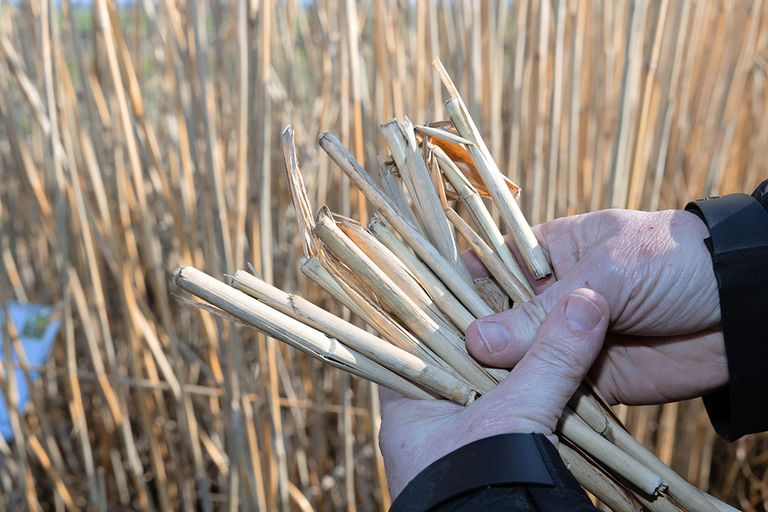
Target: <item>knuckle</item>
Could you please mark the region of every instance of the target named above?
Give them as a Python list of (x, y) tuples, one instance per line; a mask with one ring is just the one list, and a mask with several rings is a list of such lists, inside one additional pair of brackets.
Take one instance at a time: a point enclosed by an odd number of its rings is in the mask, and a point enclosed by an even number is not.
[(525, 325), (530, 325), (535, 331), (529, 334), (534, 334), (540, 325), (542, 325), (548, 314), (548, 309), (541, 299), (541, 296), (536, 296), (520, 307), (520, 314), (523, 318)]
[(556, 374), (564, 378), (571, 379), (579, 378), (585, 371), (588, 364), (587, 357), (587, 352), (583, 349), (585, 348), (580, 336), (563, 336), (558, 339), (556, 343), (551, 342), (543, 343), (539, 343), (533, 346), (529, 353), (530, 357), (536, 361), (537, 365), (545, 371)]

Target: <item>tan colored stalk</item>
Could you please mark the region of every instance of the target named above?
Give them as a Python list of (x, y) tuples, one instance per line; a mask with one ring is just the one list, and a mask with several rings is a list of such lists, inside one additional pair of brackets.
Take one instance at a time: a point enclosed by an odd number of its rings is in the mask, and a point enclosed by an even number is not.
[(390, 312), (401, 320), (414, 334), (469, 382), (477, 392), (485, 393), (497, 383), (467, 354), (463, 339), (436, 323), (379, 268), (338, 228), (327, 210), (321, 210), (316, 219), (315, 232), (329, 250), (345, 265), (374, 293), (376, 297)]
[(375, 237), (391, 251), (408, 269), (414, 277), (435, 302), (464, 333), (475, 318), (440, 280), (397, 236), (385, 223), (380, 217), (374, 216), (369, 223), (368, 227)]
[(634, 152), (629, 171), (629, 179), (627, 197), (627, 208), (632, 209), (638, 209), (641, 203), (648, 169), (648, 160), (650, 156), (650, 146), (649, 142), (653, 137), (654, 133), (648, 129), (653, 100), (653, 89), (656, 82), (656, 76), (666, 20), (668, 16), (669, 6), (668, 0), (661, 0), (658, 17), (654, 28), (655, 32), (650, 59), (643, 89), (641, 107)]
[(611, 166), (612, 190), (610, 201), (610, 207), (622, 208), (626, 207), (629, 188), (629, 173), (631, 169), (631, 149), (634, 143), (635, 128), (640, 92), (640, 77), (644, 61), (643, 52), (645, 33), (643, 29), (647, 13), (649, 9), (649, 4), (641, 2), (631, 5), (630, 23), (627, 32), (627, 42), (625, 50), (625, 67), (622, 78), (621, 95), (621, 103), (618, 120), (618, 131), (613, 151)]
[(192, 267), (182, 267), (176, 271), (174, 279), (179, 287), (199, 297), (244, 322), (287, 344), (313, 357), (345, 371), (370, 380), (415, 399), (428, 399), (430, 395), (401, 377), (359, 353), (349, 349), (321, 332), (273, 309), (240, 291)]
[(512, 235), (527, 265), (536, 280), (549, 275), (552, 271), (544, 253), (511, 192), (504, 182), (502, 175), (495, 164), (481, 148), (478, 144), (479, 134), (465, 110), (459, 96), (454, 96), (445, 103), (445, 107), (460, 134), (475, 143), (467, 148), (495, 204), (499, 209), (505, 225)]
[(317, 258), (303, 258), (300, 269), (305, 275), (357, 315), (397, 347), (419, 358), (427, 363), (440, 365), (446, 369), (450, 369), (450, 367), (408, 331), (391, 318), (387, 314), (348, 285), (341, 286), (342, 279), (337, 280), (323, 265)]
[(336, 216), (337, 225), (364, 253), (412, 299), (437, 323), (455, 331), (459, 337), (463, 334), (451, 320), (448, 314), (443, 312), (420, 285), (414, 276), (399, 258), (360, 224), (350, 219)]
[(629, 455), (598, 434), (570, 408), (566, 408), (562, 415), (558, 426), (559, 432), (575, 445), (598, 461), (613, 473), (632, 485), (649, 497), (656, 497), (667, 489), (667, 485), (658, 474), (638, 462)]
[(720, 509), (710, 496), (688, 482), (665, 464), (652, 452), (638, 441), (610, 414), (606, 414), (594, 398), (579, 389), (570, 403), (575, 413), (581, 418), (594, 430), (636, 460), (661, 476), (665, 482), (669, 485), (668, 494), (681, 505), (690, 510), (716, 512)]
[(523, 284), (508, 269), (502, 261), (485, 242), (453, 209), (447, 209), (446, 214), (449, 219), (474, 252), (503, 289), (515, 303), (519, 303), (526, 302), (531, 299), (533, 295), (528, 292)]
[(425, 162), (420, 153), (411, 122), (406, 118), (404, 122), (394, 119), (382, 125), (379, 129), (387, 141), (388, 146), (413, 203), (413, 207), (423, 227), (428, 238), (446, 259), (458, 268), (463, 268), (453, 234), (447, 221), (441, 213), (443, 208), (434, 186)]
[(467, 146), (474, 144), (469, 140), (464, 138), (447, 130), (432, 126), (414, 125), (413, 129), (421, 134), (436, 138), (440, 140), (454, 144), (459, 144)]
[(643, 508), (635, 499), (624, 490), (612, 479), (605, 474), (576, 450), (562, 441), (557, 448), (568, 470), (572, 473), (579, 483), (583, 487), (605, 504), (614, 512), (642, 512)]
[(286, 173), (293, 206), (297, 216), (298, 230), (301, 239), (303, 252), (306, 257), (318, 254), (320, 249), (315, 238), (312, 233), (313, 220), (311, 205), (308, 198), (303, 176), (300, 169), (296, 153), (295, 140), (295, 131), (290, 123), (282, 132), (281, 137)]
[(350, 179), (365, 195), (372, 204), (389, 223), (404, 239), (417, 254), (440, 278), (443, 282), (468, 309), (477, 317), (487, 316), (488, 311), (492, 311), (477, 293), (452, 266), (416, 228), (401, 217), (394, 206), (381, 192), (368, 174), (343, 146), (333, 134), (325, 133), (319, 137), (319, 144)]
[(497, 225), (484, 203), (478, 191), (463, 174), (455, 164), (440, 147), (435, 146), (431, 149), (443, 174), (448, 180), (471, 216), (474, 223), (480, 230), (485, 239), (491, 246), (504, 263), (509, 271), (522, 283), (529, 294), (533, 296), (533, 291), (524, 274)]
[(391, 163), (380, 162), (380, 167), (379, 176), (384, 192), (394, 205), (400, 215), (414, 226), (421, 229), (421, 226), (415, 216), (409, 204), (408, 199), (403, 186), (402, 179), (395, 165)]
[(299, 267), (300, 271), (334, 298), (350, 310), (354, 314), (364, 320), (369, 321), (367, 314), (363, 310), (341, 287), (333, 276), (322, 264), (317, 257), (302, 257)]
[(463, 405), (472, 400), (475, 394), (467, 385), (438, 367), (426, 364), (418, 358), (402, 350), (358, 327), (341, 319), (299, 296), (287, 293), (266, 283), (249, 273), (239, 270), (233, 275), (232, 286), (258, 299), (267, 305), (310, 326), (339, 341), (404, 377), (450, 400)]
[(456, 88), (437, 56), (432, 63), (452, 97), (444, 104), (458, 132), (461, 136), (473, 142), (473, 145), (468, 147), (477, 168), (495, 203), (500, 210), (504, 221), (514, 238), (523, 256), (536, 280), (552, 273), (549, 263), (517, 203), (511, 192), (504, 181), (503, 175), (496, 165), (480, 133)]

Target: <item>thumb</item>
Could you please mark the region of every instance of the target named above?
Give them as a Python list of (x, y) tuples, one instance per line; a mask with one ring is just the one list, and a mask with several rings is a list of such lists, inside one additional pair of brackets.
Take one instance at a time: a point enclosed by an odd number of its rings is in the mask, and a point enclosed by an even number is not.
[(574, 290), (584, 287), (594, 287), (602, 291), (605, 288), (601, 274), (593, 272), (593, 266), (587, 261), (583, 261), (566, 275), (527, 302), (515, 305), (512, 309), (476, 320), (469, 327), (466, 334), (466, 343), (469, 353), (482, 363), (492, 367), (511, 368), (524, 356), (533, 342), (543, 322), (561, 300)]
[(600, 351), (606, 334), (610, 314), (606, 300), (596, 292), (581, 288), (568, 293), (545, 319), (531, 347), (505, 380), (477, 401), (484, 403), (483, 408), (491, 408), (486, 413), (495, 417), (494, 424), (509, 427), (514, 426), (517, 431), (531, 431), (551, 433), (568, 401), (581, 383)]

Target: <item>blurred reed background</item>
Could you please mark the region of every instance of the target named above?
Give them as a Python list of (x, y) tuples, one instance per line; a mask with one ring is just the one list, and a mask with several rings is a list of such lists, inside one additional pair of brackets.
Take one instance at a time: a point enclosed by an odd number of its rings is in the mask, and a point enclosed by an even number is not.
[[(523, 186), (522, 206), (531, 222), (608, 207), (679, 208), (688, 200), (715, 193), (749, 191), (768, 175), (766, 117), (768, 49), (768, 9), (763, 1), (621, 1), (606, 0), (432, 1), (173, 0), (61, 2), (37, 1), (0, 2), (0, 302), (14, 300), (56, 304), (63, 323), (51, 360), (43, 367), (26, 415), (18, 415), (8, 365), (0, 373), (14, 431), (14, 441), (0, 443), (0, 508), (10, 510), (148, 509), (377, 510), (390, 504), (377, 443), (378, 401), (374, 386), (347, 376), (206, 312), (185, 306), (169, 283), (172, 271), (181, 261), (218, 275), (251, 262), (265, 279), (323, 304), (323, 296), (295, 269), (300, 249), (279, 146), (279, 133), (290, 121), (296, 129), (299, 154), (313, 204), (363, 216), (366, 204), (315, 145), (316, 134), (330, 129), (371, 169), (383, 147), (378, 123), (405, 114), (416, 122), (444, 119), (439, 79), (430, 69), (433, 54), (439, 55), (453, 76), (500, 167)], [(618, 408), (633, 433), (694, 484), (747, 510), (764, 510), (768, 492), (768, 437), (752, 436), (729, 445), (715, 437), (699, 400), (660, 407)]]

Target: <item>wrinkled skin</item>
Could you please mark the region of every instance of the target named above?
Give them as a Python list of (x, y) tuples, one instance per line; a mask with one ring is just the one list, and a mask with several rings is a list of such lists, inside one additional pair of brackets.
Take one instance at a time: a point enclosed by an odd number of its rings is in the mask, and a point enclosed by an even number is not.
[(553, 433), (564, 407), (579, 385), (601, 350), (610, 315), (605, 299), (591, 290), (581, 289), (569, 294), (555, 306), (544, 321), (528, 351), (503, 382), (467, 407), (440, 400), (412, 400), (385, 389), (381, 389), (382, 409), (382, 423), (380, 433), (380, 445), (384, 458), (392, 495), (397, 496), (411, 479), (433, 462), (456, 449), (477, 440), (499, 434), (516, 432), (545, 434), (556, 443)]
[[(708, 235), (706, 227), (697, 216), (684, 211), (643, 212), (624, 210), (607, 210), (588, 214), (563, 218), (535, 227), (534, 231), (542, 247), (550, 254), (555, 276), (535, 283), (537, 296), (526, 304), (475, 322), (467, 332), (467, 344), (471, 354), (489, 366), (513, 367), (527, 351), (548, 312), (568, 291), (581, 287), (591, 288), (606, 298), (611, 312), (610, 336), (590, 376), (610, 403), (642, 404), (663, 403), (702, 395), (727, 384), (728, 375), (724, 344), (721, 331), (718, 289), (710, 256), (703, 242)], [(475, 277), (488, 274), (473, 254), (464, 259)], [(480, 332), (503, 334), (501, 342), (492, 335), (490, 344), (484, 343)]]

